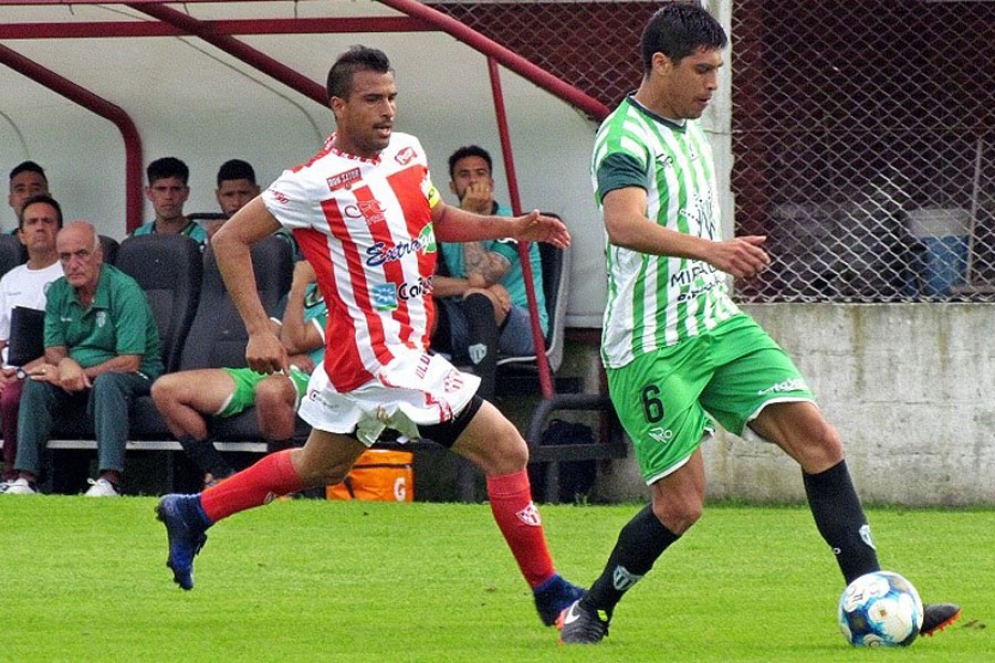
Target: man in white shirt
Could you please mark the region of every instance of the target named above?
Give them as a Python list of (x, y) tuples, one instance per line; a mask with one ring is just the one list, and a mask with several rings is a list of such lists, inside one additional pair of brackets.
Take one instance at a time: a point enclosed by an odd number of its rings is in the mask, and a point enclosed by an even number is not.
[(16, 267), (0, 278), (0, 350), (4, 365), (0, 373), (0, 422), (4, 439), (3, 454), (4, 465), (3, 478), (4, 482), (16, 479), (13, 465), (16, 449), (18, 412), (23, 381), (18, 375), (18, 369), (30, 368), (42, 361), (42, 357), (35, 358), (25, 366), (8, 366), (8, 348), (11, 331), (11, 317), (15, 307), (45, 310), (46, 294), (49, 284), (64, 275), (56, 250), (56, 236), (63, 223), (61, 208), (58, 202), (46, 194), (38, 194), (27, 199), (20, 210), (18, 235), (28, 254), (28, 263)]

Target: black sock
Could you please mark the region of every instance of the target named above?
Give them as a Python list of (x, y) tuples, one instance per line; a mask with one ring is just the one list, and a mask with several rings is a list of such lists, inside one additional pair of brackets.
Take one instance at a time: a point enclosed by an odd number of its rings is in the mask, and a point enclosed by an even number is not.
[(469, 341), (468, 352), (473, 368), (473, 373), (482, 379), (478, 393), (483, 400), (493, 401), (495, 395), (496, 365), (499, 333), (494, 316), (494, 308), (490, 299), (482, 294), (474, 293), (463, 300), (463, 305), (469, 325)]
[(234, 473), (234, 471), (214, 445), (210, 438), (200, 441), (191, 436), (181, 436), (178, 440), (186, 455), (197, 467), (203, 473), (210, 473), (216, 478), (224, 478)]
[(609, 620), (615, 607), (625, 593), (648, 572), (659, 557), (667, 548), (680, 538), (663, 525), (652, 511), (651, 505), (647, 505), (622, 528), (615, 547), (602, 574), (593, 584), (589, 592), (581, 602), (583, 607), (590, 611), (603, 611)]
[(870, 529), (844, 460), (827, 470), (817, 474), (803, 474), (805, 490), (818, 530), (833, 551), (847, 584), (862, 575), (880, 569), (875, 548), (871, 539)]

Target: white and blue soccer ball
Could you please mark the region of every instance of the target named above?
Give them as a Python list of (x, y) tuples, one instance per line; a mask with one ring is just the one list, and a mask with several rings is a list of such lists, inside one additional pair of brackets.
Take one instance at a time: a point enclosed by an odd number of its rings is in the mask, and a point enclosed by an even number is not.
[(910, 646), (918, 635), (923, 621), (923, 605), (917, 590), (907, 579), (896, 573), (884, 571), (879, 571), (866, 574), (851, 582), (844, 591), (839, 601), (838, 622), (842, 633), (853, 646)]

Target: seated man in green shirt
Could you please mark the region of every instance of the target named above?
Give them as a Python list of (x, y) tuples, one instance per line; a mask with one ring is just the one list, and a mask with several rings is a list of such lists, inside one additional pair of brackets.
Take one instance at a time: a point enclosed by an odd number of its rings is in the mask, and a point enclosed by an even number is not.
[[(433, 333), (432, 346), (437, 350), (450, 353), (456, 362), (471, 361), (474, 373), (483, 380), (479, 392), (484, 399), (493, 399), (497, 353), (515, 356), (532, 355), (535, 351), (523, 269), (516, 241), (509, 239), (456, 243), (441, 242), (437, 273), (433, 278), (433, 295), (438, 303), (438, 327)], [(450, 191), (458, 197), (460, 208), (477, 214), (510, 216), (513, 211), (500, 205), (494, 198), (491, 155), (480, 146), (470, 145), (458, 149), (449, 157)], [(529, 256), (541, 327), (545, 335), (548, 325), (538, 243), (529, 246)]]
[(35, 482), (41, 472), (41, 453), (49, 438), (55, 416), (62, 411), (85, 408), (86, 415), (92, 419), (98, 447), (98, 479), (91, 479), (87, 496), (117, 496), (124, 464), (129, 422), (129, 406), (137, 397), (149, 394), (152, 382), (163, 372), (158, 329), (145, 294), (136, 281), (113, 266), (103, 264), (102, 249), (93, 225), (78, 221), (66, 225), (57, 235), (56, 248), (65, 276), (51, 283), (47, 296), (44, 339), (46, 361), (30, 370), (23, 391), (19, 416), (19, 442), (14, 465), (19, 475), (4, 494), (35, 494)]

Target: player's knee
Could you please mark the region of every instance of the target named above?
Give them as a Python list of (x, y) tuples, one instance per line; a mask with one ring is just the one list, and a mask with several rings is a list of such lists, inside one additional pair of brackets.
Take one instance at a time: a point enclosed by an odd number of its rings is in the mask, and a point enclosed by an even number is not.
[(160, 378), (153, 383), (151, 387), (150, 394), (157, 407), (161, 408), (174, 402), (176, 398), (173, 379), (168, 375)]
[(703, 501), (699, 499), (686, 499), (666, 503), (666, 504), (654, 502), (653, 511), (657, 518), (668, 530), (677, 535), (682, 535), (692, 527), (700, 518), (703, 512)]
[(826, 423), (816, 431), (812, 435), (808, 443), (802, 447), (803, 451), (800, 455), (799, 461), (804, 471), (811, 473), (818, 473), (839, 463), (844, 457), (843, 445), (837, 430), (831, 425)]
[(464, 454), (477, 463), (486, 474), (493, 475), (511, 474), (522, 470), (527, 467), (529, 456), (528, 447), (521, 435), (512, 423), (502, 417), (493, 422), (486, 440), (479, 444), (475, 444), (471, 447), (463, 446), (468, 453)]

